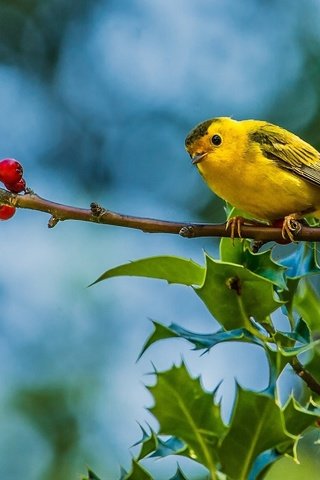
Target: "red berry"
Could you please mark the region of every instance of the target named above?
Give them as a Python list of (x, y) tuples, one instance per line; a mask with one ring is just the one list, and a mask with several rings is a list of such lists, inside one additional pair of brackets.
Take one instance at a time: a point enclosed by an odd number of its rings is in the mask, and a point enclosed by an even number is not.
[(8, 205), (1, 205), (0, 208), (0, 220), (7, 220), (14, 216), (16, 210), (15, 207)]
[(0, 161), (0, 179), (3, 183), (8, 184), (15, 184), (20, 181), (23, 175), (23, 168), (21, 164), (17, 161), (11, 158), (7, 158)]
[(24, 179), (22, 177), (19, 181), (13, 184), (11, 184), (5, 183), (5, 187), (8, 188), (6, 189), (13, 193), (19, 193), (26, 190), (26, 183)]

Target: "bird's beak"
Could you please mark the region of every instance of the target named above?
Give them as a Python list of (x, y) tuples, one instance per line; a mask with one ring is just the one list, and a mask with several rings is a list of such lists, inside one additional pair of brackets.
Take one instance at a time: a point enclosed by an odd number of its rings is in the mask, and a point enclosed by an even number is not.
[(194, 165), (200, 162), (206, 157), (207, 153), (199, 153), (201, 154), (196, 154), (193, 156), (192, 157), (192, 164)]

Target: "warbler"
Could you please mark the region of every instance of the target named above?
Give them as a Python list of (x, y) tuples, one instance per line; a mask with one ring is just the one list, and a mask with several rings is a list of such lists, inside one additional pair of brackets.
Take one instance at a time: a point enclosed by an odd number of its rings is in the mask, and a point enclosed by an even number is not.
[[(220, 117), (206, 120), (195, 127), (187, 136), (185, 142), (186, 150), (211, 190), (235, 207), (246, 212), (251, 218), (272, 224), (279, 224), (279, 220), (283, 219), (282, 236), (293, 241), (300, 219), (310, 214), (320, 219), (320, 154), (316, 149), (296, 135), (278, 126), (265, 121), (251, 120), (238, 121), (228, 117)], [(231, 232), (234, 237), (235, 227), (241, 237), (241, 225), (245, 221), (240, 217), (234, 217), (227, 225), (231, 225)]]

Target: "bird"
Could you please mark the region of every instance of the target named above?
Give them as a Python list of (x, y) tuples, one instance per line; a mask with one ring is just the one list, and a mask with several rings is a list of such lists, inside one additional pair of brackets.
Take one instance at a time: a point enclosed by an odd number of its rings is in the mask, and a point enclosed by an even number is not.
[[(320, 154), (315, 148), (295, 134), (277, 125), (261, 120), (238, 120), (228, 117), (219, 117), (206, 120), (195, 126), (186, 137), (185, 142), (186, 149), (203, 178), (213, 192), (236, 208), (245, 212), (252, 220), (278, 226), (282, 221), (282, 237), (294, 242), (294, 236), (301, 228), (301, 220), (308, 214), (320, 219)], [(247, 221), (242, 217), (232, 217), (227, 223), (227, 228), (231, 225), (231, 237), (234, 238), (236, 229), (241, 238), (241, 226)]]

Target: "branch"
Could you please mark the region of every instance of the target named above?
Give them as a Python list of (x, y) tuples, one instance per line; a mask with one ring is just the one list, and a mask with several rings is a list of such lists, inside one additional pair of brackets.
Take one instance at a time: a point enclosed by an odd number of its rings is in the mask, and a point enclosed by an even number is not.
[[(94, 203), (91, 204), (90, 209), (84, 209), (57, 203), (42, 198), (31, 192), (24, 195), (17, 195), (0, 188), (0, 205), (3, 204), (11, 205), (17, 208), (21, 208), (45, 212), (51, 215), (48, 224), (50, 228), (54, 227), (59, 221), (70, 220), (76, 220), (124, 227), (136, 229), (151, 233), (162, 233), (177, 234), (189, 238), (210, 236), (211, 237), (230, 237), (230, 228), (226, 229), (226, 224), (206, 224), (166, 221), (148, 218), (125, 215), (107, 210)], [(258, 242), (277, 241), (283, 242), (281, 228), (261, 225), (248, 225), (244, 224), (241, 228), (242, 237), (253, 239)], [(303, 366), (295, 356), (289, 361), (293, 369), (297, 374), (308, 386), (311, 390), (320, 395), (320, 384)], [(299, 225), (299, 230), (295, 236), (296, 240), (307, 241), (316, 241), (320, 240), (320, 228), (315, 228)], [(236, 230), (233, 235), (238, 238), (238, 233)]]
[(313, 376), (309, 371), (305, 369), (303, 365), (300, 362), (297, 357), (293, 357), (289, 362), (295, 372), (308, 386), (313, 392), (319, 395), (320, 395), (320, 384)]
[[(295, 373), (305, 382), (309, 389), (318, 395), (320, 395), (320, 384), (317, 380), (303, 365), (299, 360), (297, 356), (294, 356), (290, 358), (289, 357), (288, 361)], [(271, 337), (277, 333), (272, 325), (266, 323), (262, 325), (267, 331)]]
[[(86, 209), (60, 204), (45, 199), (31, 192), (21, 195), (14, 194), (0, 188), (0, 204), (4, 204), (11, 205), (17, 208), (21, 208), (45, 212), (51, 215), (48, 225), (52, 229), (59, 221), (70, 220), (76, 220), (118, 226), (142, 230), (143, 232), (154, 233), (161, 233), (178, 234), (184, 237), (190, 238), (201, 237), (230, 237), (230, 228), (226, 229), (226, 224), (209, 224), (167, 221), (149, 218), (145, 218), (121, 214), (105, 209), (93, 202), (90, 209)], [(250, 225), (249, 221), (241, 226), (241, 234), (243, 238), (249, 238), (262, 243), (270, 241), (276, 241), (282, 243), (287, 243), (282, 239), (281, 227), (272, 227), (261, 224)], [(320, 241), (320, 228), (310, 227), (301, 225), (301, 227), (294, 236), (297, 241)], [(238, 232), (234, 231), (234, 236), (239, 237)]]

